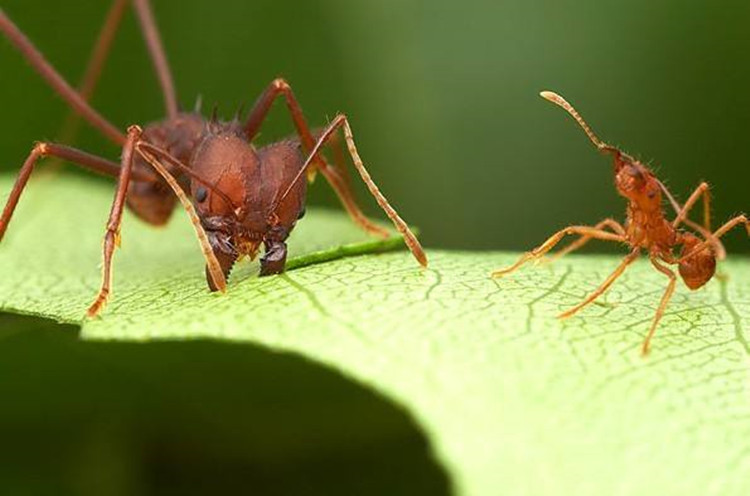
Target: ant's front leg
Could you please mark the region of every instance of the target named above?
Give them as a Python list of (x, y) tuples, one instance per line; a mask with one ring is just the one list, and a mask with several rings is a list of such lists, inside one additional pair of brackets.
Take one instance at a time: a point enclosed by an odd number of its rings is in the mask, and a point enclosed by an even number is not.
[(271, 229), (264, 240), (265, 254), (260, 260), (260, 276), (264, 276), (282, 273), (284, 270), (287, 257), (287, 246), (285, 241), (289, 234), (287, 230), (280, 226)]
[(562, 240), (567, 235), (577, 234), (587, 239), (591, 238), (608, 241), (626, 242), (626, 237), (622, 234), (616, 234), (599, 229), (587, 226), (570, 226), (557, 232), (548, 238), (543, 244), (524, 254), (512, 265), (506, 268), (494, 271), (491, 275), (492, 278), (500, 277), (513, 272), (527, 262), (541, 258)]
[(121, 221), (127, 192), (131, 176), (134, 155), (136, 151), (136, 144), (140, 137), (142, 132), (141, 128), (137, 126), (131, 126), (128, 130), (126, 141), (122, 151), (120, 173), (118, 179), (117, 187), (107, 223), (103, 246), (102, 282), (96, 298), (87, 311), (88, 317), (93, 317), (100, 313), (108, 301), (112, 283), (112, 258), (116, 247), (120, 245), (120, 233)]
[[(551, 263), (568, 254), (581, 248), (591, 240), (591, 236), (582, 236), (561, 250), (556, 252), (547, 260), (540, 259), (540, 262)], [(622, 236), (626, 235), (624, 227), (613, 219), (608, 218), (601, 221), (594, 226), (594, 229), (600, 230), (606, 227), (610, 228), (614, 232)]]
[(140, 141), (142, 129), (135, 125), (128, 128), (127, 139), (122, 151), (120, 172), (115, 195), (111, 208), (103, 244), (102, 284), (96, 298), (88, 310), (87, 315), (93, 317), (100, 313), (106, 304), (111, 292), (113, 256), (115, 248), (119, 246), (122, 217), (126, 197), (133, 170), (134, 157), (136, 153), (145, 159), (171, 188), (185, 209), (194, 228), (215, 287), (222, 291), (226, 289), (226, 282), (219, 262), (214, 254), (204, 229), (201, 225), (194, 207), (176, 180), (156, 158), (151, 152), (158, 154), (163, 154), (161, 150), (151, 147), (143, 147)]

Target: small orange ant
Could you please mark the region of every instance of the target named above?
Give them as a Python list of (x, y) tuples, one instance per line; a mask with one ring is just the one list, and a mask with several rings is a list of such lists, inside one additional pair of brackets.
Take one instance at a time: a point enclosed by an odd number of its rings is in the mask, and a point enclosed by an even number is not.
[[(628, 201), (625, 227), (609, 217), (594, 226), (570, 226), (557, 232), (536, 248), (522, 255), (518, 261), (509, 267), (492, 272), (492, 277), (499, 277), (512, 272), (528, 261), (540, 259), (567, 235), (573, 234), (581, 237), (555, 255), (554, 260), (581, 247), (592, 239), (617, 242), (627, 244), (631, 251), (609, 277), (594, 291), (579, 304), (560, 314), (558, 318), (568, 318), (603, 294), (639, 255), (642, 249), (648, 250), (649, 258), (654, 267), (670, 279), (642, 347), (642, 355), (648, 354), (651, 340), (675, 288), (676, 274), (664, 264), (678, 265), (679, 274), (689, 289), (696, 290), (708, 282), (715, 273), (717, 257), (720, 261), (726, 255), (719, 238), (738, 225), (743, 223), (750, 236), (750, 222), (745, 215), (737, 215), (712, 233), (710, 226), (710, 197), (708, 184), (702, 181), (683, 206), (678, 204), (667, 189), (645, 165), (618, 149), (601, 141), (578, 113), (564, 98), (550, 91), (543, 91), (539, 95), (566, 110), (579, 124), (598, 150), (613, 157), (615, 183), (618, 193)], [(703, 197), (704, 221), (702, 226), (687, 219), (688, 211)], [(671, 222), (666, 219), (662, 206), (663, 193), (678, 214)], [(682, 223), (691, 228), (703, 237), (677, 229)], [(676, 247), (681, 247), (679, 255), (672, 253)]]

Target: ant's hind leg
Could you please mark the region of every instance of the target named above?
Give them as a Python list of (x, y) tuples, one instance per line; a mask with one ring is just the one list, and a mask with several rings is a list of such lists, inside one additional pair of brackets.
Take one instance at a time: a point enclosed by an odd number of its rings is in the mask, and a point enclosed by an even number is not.
[(652, 256), (650, 259), (655, 268), (664, 274), (669, 277), (670, 281), (662, 297), (661, 301), (654, 318), (649, 332), (642, 345), (642, 355), (644, 356), (648, 354), (650, 347), (650, 342), (661, 319), (665, 311), (666, 307), (674, 292), (676, 283), (676, 277), (673, 271), (658, 262), (659, 261)]
[(541, 258), (555, 246), (567, 235), (577, 234), (585, 237), (608, 241), (625, 242), (625, 236), (609, 232), (589, 226), (570, 226), (557, 232), (548, 238), (544, 243), (530, 251), (523, 254), (515, 263), (508, 267), (494, 271), (491, 275), (493, 277), (500, 277), (513, 272), (527, 262)]

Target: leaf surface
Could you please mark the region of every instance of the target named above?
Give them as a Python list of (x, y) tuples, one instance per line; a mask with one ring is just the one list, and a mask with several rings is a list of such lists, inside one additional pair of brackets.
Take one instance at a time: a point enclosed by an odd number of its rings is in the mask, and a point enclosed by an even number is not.
[[(431, 251), (431, 268), (422, 271), (407, 252), (362, 255), (298, 268), (279, 276), (258, 279), (256, 265), (242, 265), (232, 276), (226, 296), (210, 294), (205, 288), (202, 259), (186, 219), (176, 219), (164, 230), (150, 229), (129, 217), (123, 229), (123, 249), (116, 254), (115, 295), (102, 318), (81, 323), (83, 338), (102, 340), (180, 340), (200, 338), (253, 342), (275, 349), (297, 352), (367, 385), (411, 411), (431, 441), (437, 458), (449, 470), (459, 494), (749, 494), (750, 470), (750, 261), (737, 257), (721, 264), (723, 275), (695, 293), (680, 285), (654, 340), (652, 355), (643, 359), (638, 351), (667, 281), (645, 261), (636, 262), (602, 299), (568, 320), (558, 321), (554, 315), (579, 301), (617, 265), (617, 258), (606, 256), (571, 256), (551, 266), (528, 267), (500, 281), (488, 278), (489, 272), (514, 260), (515, 254)], [(80, 179), (44, 178), (33, 184), (0, 248), (0, 309), (79, 323), (97, 287), (100, 240), (112, 191)], [(343, 253), (361, 253), (385, 246), (362, 235), (343, 214), (312, 210), (293, 233), (290, 246), (299, 266), (323, 252), (328, 259)], [(0, 179), (0, 191), (9, 191), (10, 178)]]

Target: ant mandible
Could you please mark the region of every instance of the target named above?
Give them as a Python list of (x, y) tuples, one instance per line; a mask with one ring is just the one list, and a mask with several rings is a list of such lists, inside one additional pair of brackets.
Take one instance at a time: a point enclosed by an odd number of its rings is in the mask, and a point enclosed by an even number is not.
[[(609, 217), (594, 226), (570, 226), (550, 236), (543, 244), (524, 254), (512, 266), (492, 272), (492, 277), (500, 277), (514, 271), (526, 262), (540, 259), (567, 235), (577, 235), (581, 237), (556, 254), (555, 259), (579, 248), (592, 239), (622, 243), (630, 246), (630, 252), (608, 278), (594, 291), (579, 304), (560, 314), (558, 318), (568, 318), (603, 294), (639, 255), (642, 250), (646, 250), (654, 267), (669, 278), (669, 282), (660, 302), (648, 333), (642, 345), (642, 355), (648, 354), (651, 340), (668, 303), (675, 289), (676, 275), (667, 265), (677, 265), (681, 277), (689, 289), (696, 290), (708, 282), (715, 273), (717, 258), (723, 259), (726, 252), (718, 239), (739, 224), (744, 224), (750, 236), (750, 223), (744, 214), (736, 216), (712, 233), (710, 226), (710, 199), (708, 183), (702, 182), (681, 207), (667, 189), (645, 165), (618, 149), (601, 141), (574, 108), (558, 94), (543, 90), (542, 97), (566, 110), (578, 123), (598, 150), (613, 157), (616, 190), (628, 201), (626, 213), (627, 219), (624, 226)], [(704, 208), (704, 218), (703, 227), (687, 219), (688, 212), (702, 197)], [(663, 193), (678, 214), (672, 221), (666, 220), (662, 205)], [(678, 229), (683, 223), (701, 235), (702, 239), (692, 233)], [(674, 254), (675, 248), (680, 248), (679, 254)]]
[[(98, 173), (117, 178), (117, 188), (104, 235), (102, 281), (98, 294), (86, 313), (91, 318), (102, 311), (111, 293), (113, 252), (120, 241), (120, 225), (125, 204), (141, 219), (152, 225), (163, 225), (168, 221), (178, 199), (186, 211), (196, 232), (206, 264), (206, 277), (210, 290), (225, 291), (227, 278), (236, 261), (245, 255), (255, 259), (262, 243), (266, 251), (260, 262), (262, 276), (284, 271), (287, 250), (285, 241), (305, 211), (306, 181), (319, 172), (330, 184), (354, 222), (368, 233), (386, 237), (389, 232), (366, 218), (355, 201), (341, 157), (341, 150), (335, 150), (335, 166), (329, 165), (321, 154), (323, 145), (336, 146), (335, 132), (342, 129), (352, 162), (370, 192), (404, 238), (409, 249), (420, 264), (426, 266), (426, 256), (416, 237), (375, 185), (358, 154), (348, 120), (344, 114), (337, 115), (322, 132), (313, 134), (290, 87), (283, 79), (275, 79), (258, 98), (244, 123), (237, 117), (227, 122), (204, 119), (198, 109), (187, 113), (179, 109), (172, 77), (148, 0), (132, 0), (164, 96), (167, 118), (144, 126), (130, 126), (125, 135), (87, 103), (96, 83), (128, 0), (114, 0), (95, 47), (79, 92), (71, 87), (0, 8), (0, 29), (32, 66), (75, 112), (122, 149), (120, 164), (68, 146), (44, 142), (37, 143), (24, 163), (0, 217), (0, 241), (4, 234), (17, 204), (37, 161), (48, 156), (68, 161)], [(256, 149), (252, 144), (275, 99), (283, 94), (298, 135)]]

